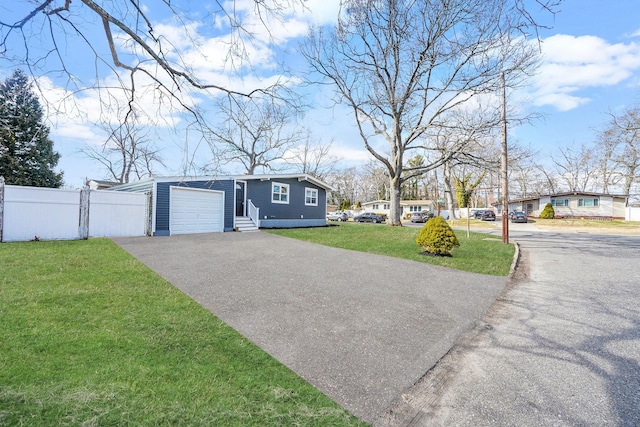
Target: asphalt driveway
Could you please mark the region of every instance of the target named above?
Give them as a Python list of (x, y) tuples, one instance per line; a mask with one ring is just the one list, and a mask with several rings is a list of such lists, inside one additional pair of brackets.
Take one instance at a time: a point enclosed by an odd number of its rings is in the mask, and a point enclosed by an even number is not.
[(361, 419), (372, 423), (384, 415), (392, 403), (430, 369), (476, 321), (482, 317), (505, 286), (508, 279), (462, 272), (411, 261), (327, 247), (260, 232), (256, 233), (224, 233), (162, 237), (116, 238), (115, 242), (199, 303)]

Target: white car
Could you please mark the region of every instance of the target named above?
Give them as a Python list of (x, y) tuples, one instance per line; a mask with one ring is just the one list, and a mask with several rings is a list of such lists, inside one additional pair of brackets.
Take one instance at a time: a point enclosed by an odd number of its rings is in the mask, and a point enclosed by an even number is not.
[(348, 221), (348, 215), (346, 212), (336, 211), (327, 214), (327, 220), (334, 221)]

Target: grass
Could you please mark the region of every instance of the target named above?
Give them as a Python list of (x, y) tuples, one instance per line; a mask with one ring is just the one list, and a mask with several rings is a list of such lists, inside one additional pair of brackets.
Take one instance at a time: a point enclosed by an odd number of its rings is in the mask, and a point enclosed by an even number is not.
[(174, 425), (275, 426), (289, 425), (322, 426), (365, 425), (334, 402), (108, 240), (98, 239), (89, 241), (0, 243), (0, 425), (76, 426), (121, 425), (152, 426)]
[(631, 221), (613, 220), (609, 221), (595, 220), (590, 220), (577, 218), (565, 219), (544, 219), (536, 218), (534, 221), (537, 226), (559, 228), (565, 228), (569, 227), (573, 228), (596, 229), (608, 229), (624, 231), (640, 231), (640, 222), (636, 221)]
[(271, 233), (334, 247), (401, 258), (443, 266), (465, 271), (500, 276), (508, 275), (515, 249), (513, 245), (504, 245), (493, 236), (480, 233), (471, 233), (471, 237), (467, 240), (466, 231), (454, 230), (461, 245), (452, 251), (452, 257), (435, 257), (420, 255), (422, 249), (414, 243), (420, 228), (412, 227), (390, 227), (382, 225), (342, 223), (337, 226), (313, 228), (270, 230)]
[[(484, 228), (491, 229), (495, 229), (497, 224), (500, 224), (501, 218), (497, 216), (496, 221), (483, 221), (474, 219), (470, 219), (469, 223), (471, 227), (475, 229)], [(459, 227), (467, 227), (467, 218), (460, 218), (455, 220), (450, 220), (446, 221), (452, 226)]]

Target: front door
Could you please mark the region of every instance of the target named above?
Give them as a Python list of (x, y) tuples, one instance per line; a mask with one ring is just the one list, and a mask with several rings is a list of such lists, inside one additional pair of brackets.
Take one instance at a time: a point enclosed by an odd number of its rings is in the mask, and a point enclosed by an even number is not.
[(245, 183), (241, 182), (236, 182), (236, 203), (235, 216), (245, 216)]

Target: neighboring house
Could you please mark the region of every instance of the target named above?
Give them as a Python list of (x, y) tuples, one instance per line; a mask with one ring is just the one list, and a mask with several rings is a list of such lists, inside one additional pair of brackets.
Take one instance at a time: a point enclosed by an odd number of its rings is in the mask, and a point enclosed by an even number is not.
[(390, 214), (390, 202), (383, 200), (377, 200), (373, 201), (361, 203), (361, 205), (363, 212), (369, 212), (388, 215)]
[(87, 180), (86, 185), (88, 185), (91, 190), (100, 190), (109, 189), (112, 187), (119, 185), (120, 183), (113, 181), (99, 180), (95, 180), (91, 179), (93, 180)]
[(576, 191), (577, 192), (566, 192), (545, 196), (538, 196), (511, 200), (509, 203), (509, 211), (522, 211), (526, 212), (528, 216), (539, 217), (546, 204), (551, 203), (554, 208), (555, 215), (558, 217), (597, 218), (612, 219), (625, 219), (626, 208), (628, 196)]
[(306, 174), (287, 174), (285, 175), (250, 175), (219, 177), (196, 177), (192, 178), (174, 177), (151, 178), (114, 187), (112, 191), (150, 192), (152, 196), (151, 230), (153, 235), (162, 236), (181, 234), (231, 231), (235, 230), (246, 231), (262, 228), (286, 228), (320, 226), (326, 225), (326, 209), (327, 191), (334, 190), (329, 185)]
[[(435, 202), (431, 200), (400, 200), (401, 214), (403, 217), (414, 212), (433, 211), (435, 210)], [(390, 201), (382, 200), (373, 201), (362, 203), (362, 206), (365, 212), (371, 212), (389, 215), (390, 213)]]

